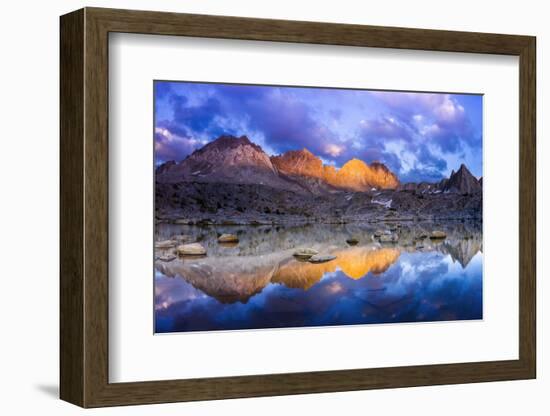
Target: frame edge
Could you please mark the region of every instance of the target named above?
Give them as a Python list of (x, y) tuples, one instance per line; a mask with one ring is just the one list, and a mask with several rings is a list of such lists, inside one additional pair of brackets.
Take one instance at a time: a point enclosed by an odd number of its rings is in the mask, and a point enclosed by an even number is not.
[(525, 378), (536, 379), (536, 343), (537, 339), (536, 332), (536, 219), (537, 212), (536, 205), (536, 37), (531, 36), (526, 38), (526, 44), (519, 55), (520, 85), (519, 110), (520, 116), (519, 147), (520, 169), (520, 225), (520, 248), (519, 281), (520, 326), (519, 330), (520, 346), (519, 355), (525, 369)]
[(85, 11), (81, 9), (60, 17), (60, 207), (60, 366), (60, 387), (59, 394), (61, 399), (79, 406), (85, 406), (84, 385), (85, 364), (84, 359), (85, 341), (83, 325), (85, 320), (83, 308), (85, 300), (83, 262), (85, 248), (83, 243), (84, 233), (83, 225), (84, 213), (83, 204), (84, 190), (83, 179), (84, 159), (83, 155), (84, 133), (84, 41)]

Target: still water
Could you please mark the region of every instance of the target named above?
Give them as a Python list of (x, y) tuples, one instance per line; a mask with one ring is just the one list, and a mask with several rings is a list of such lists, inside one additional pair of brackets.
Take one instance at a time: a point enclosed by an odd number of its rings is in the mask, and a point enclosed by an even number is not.
[[(156, 236), (157, 242), (181, 234), (189, 241), (198, 241), (207, 249), (207, 255), (199, 258), (179, 257), (169, 262), (158, 259), (169, 250), (157, 250), (155, 265), (155, 333), (292, 327), (482, 319), (482, 248), (481, 225), (476, 223), (429, 224), (403, 224), (395, 233), (399, 235), (398, 243), (380, 243), (373, 233), (384, 226), (315, 225), (294, 227), (211, 226), (207, 227), (182, 226), (163, 224), (157, 225)], [(292, 254), (298, 247), (311, 247), (323, 253), (333, 254), (337, 259), (325, 263), (315, 264), (295, 259)], [(418, 235), (435, 229), (444, 230), (448, 237), (439, 240), (419, 239)], [(238, 234), (239, 243), (230, 245), (217, 243), (217, 236), (222, 233)], [(360, 242), (352, 246), (345, 242), (352, 235)]]

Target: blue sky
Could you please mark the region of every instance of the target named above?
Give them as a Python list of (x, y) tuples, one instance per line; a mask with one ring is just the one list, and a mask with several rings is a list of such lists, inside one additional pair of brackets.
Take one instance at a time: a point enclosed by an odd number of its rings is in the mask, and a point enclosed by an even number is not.
[(435, 181), (447, 176), (463, 162), (477, 178), (482, 175), (482, 95), (475, 95), (312, 88), (154, 81), (155, 105), (155, 159), (157, 164), (170, 160), (181, 160), (194, 151), (223, 134), (245, 135), (272, 156), (290, 150), (305, 148), (322, 158), (324, 162), (339, 167), (351, 158), (359, 158), (368, 163), (375, 161), (385, 163), (403, 182)]

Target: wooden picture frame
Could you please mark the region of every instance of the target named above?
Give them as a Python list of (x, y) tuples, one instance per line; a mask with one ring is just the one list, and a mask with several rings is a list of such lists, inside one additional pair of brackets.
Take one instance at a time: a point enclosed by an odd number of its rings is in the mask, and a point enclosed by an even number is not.
[[(536, 190), (535, 107), (536, 41), (534, 37), (524, 36), (337, 24), (92, 8), (86, 8), (62, 16), (60, 21), (61, 39), (60, 49), (61, 81), (60, 101), (61, 153), (60, 331), (60, 395), (62, 399), (83, 407), (92, 407), (342, 391), (536, 378), (536, 273)], [(519, 359), (515, 360), (348, 370), (124, 383), (110, 383), (108, 377), (108, 139), (108, 34), (115, 32), (285, 42), (510, 55), (518, 56), (520, 69), (519, 114), (520, 195), (519, 312)]]

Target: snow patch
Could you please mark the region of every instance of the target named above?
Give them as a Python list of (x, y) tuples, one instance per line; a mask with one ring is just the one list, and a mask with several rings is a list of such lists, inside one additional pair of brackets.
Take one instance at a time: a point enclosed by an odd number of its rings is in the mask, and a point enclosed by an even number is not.
[(389, 208), (390, 208), (392, 203), (392, 199), (388, 200), (389, 201), (379, 200), (373, 199), (371, 202), (375, 204), (377, 204), (383, 206), (388, 209)]

